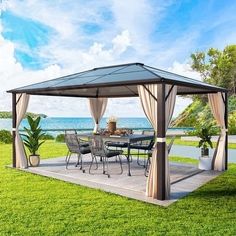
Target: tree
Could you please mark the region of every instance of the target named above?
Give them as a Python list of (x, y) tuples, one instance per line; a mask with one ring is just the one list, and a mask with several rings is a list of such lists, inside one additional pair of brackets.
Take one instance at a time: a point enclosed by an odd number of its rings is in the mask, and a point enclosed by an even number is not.
[(196, 52), (191, 55), (192, 63), (191, 68), (198, 72), (199, 72), (204, 82), (206, 82), (218, 86), (227, 88), (229, 91), (229, 95), (236, 95), (236, 45), (230, 45), (225, 47), (223, 51), (217, 49), (211, 48), (206, 52)]

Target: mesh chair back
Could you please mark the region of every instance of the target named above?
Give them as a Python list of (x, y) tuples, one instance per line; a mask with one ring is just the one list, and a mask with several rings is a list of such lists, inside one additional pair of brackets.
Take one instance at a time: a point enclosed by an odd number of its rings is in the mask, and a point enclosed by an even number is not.
[(77, 131), (75, 129), (71, 129), (69, 130), (65, 130), (65, 134), (77, 134)]
[(142, 135), (148, 135), (153, 136), (153, 139), (149, 140), (145, 140), (141, 141), (141, 145), (143, 145), (150, 146), (150, 150), (154, 144), (155, 131), (153, 130), (143, 130), (142, 133)]
[(68, 148), (70, 152), (74, 153), (75, 151), (75, 153), (79, 152), (80, 148), (79, 150), (79, 141), (76, 134), (70, 134), (66, 133), (65, 136), (65, 141)]
[(90, 147), (92, 155), (97, 156), (105, 156), (106, 152), (105, 154), (105, 149), (102, 137), (99, 135), (95, 135), (93, 136), (92, 136), (89, 143), (90, 143)]

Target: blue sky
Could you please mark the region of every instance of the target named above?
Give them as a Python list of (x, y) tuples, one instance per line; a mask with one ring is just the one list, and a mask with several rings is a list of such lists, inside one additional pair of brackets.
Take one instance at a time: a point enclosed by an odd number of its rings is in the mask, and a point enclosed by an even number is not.
[[(206, 1), (188, 0), (179, 1), (167, 0), (130, 0), (122, 1), (114, 0), (94, 1), (70, 0), (66, 1), (44, 0), (25, 1), (15, 0), (3, 0), (0, 23), (0, 57), (6, 59), (0, 61), (0, 72), (5, 83), (0, 92), (4, 102), (0, 105), (0, 109), (9, 109), (10, 104), (9, 99), (4, 93), (6, 89), (52, 78), (86, 69), (105, 65), (139, 61), (149, 65), (169, 70), (189, 76), (198, 77), (196, 73), (191, 72), (189, 66), (189, 57), (191, 53), (200, 50), (206, 50), (210, 47), (216, 47), (222, 50), (227, 44), (236, 44), (236, 2), (231, 0), (210, 0)], [(41, 105), (42, 101), (47, 98), (32, 98), (29, 109), (36, 111), (43, 109), (50, 115), (61, 115), (76, 116), (77, 114), (71, 106), (71, 100), (62, 101), (61, 98), (51, 98), (51, 104)], [(141, 117), (143, 114), (137, 99), (126, 99), (121, 101), (112, 100), (106, 114), (116, 113), (121, 116), (129, 116), (129, 109), (124, 112), (124, 105), (132, 107), (137, 104), (137, 109), (132, 115)], [(81, 116), (89, 116), (87, 105), (82, 99), (79, 106)], [(176, 114), (188, 104), (189, 100), (180, 99), (176, 107)], [(55, 107), (59, 101), (63, 107), (58, 111)], [(111, 107), (116, 107), (115, 112)]]

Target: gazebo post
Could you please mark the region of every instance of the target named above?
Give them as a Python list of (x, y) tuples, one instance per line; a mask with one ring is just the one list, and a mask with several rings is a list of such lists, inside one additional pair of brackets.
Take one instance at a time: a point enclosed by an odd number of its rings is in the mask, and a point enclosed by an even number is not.
[(15, 145), (16, 131), (16, 93), (12, 93), (12, 165), (15, 169), (16, 165), (16, 149)]
[(225, 148), (225, 170), (229, 169), (228, 168), (228, 130), (227, 132), (228, 126), (228, 95), (226, 91), (225, 96), (225, 118), (224, 116), (225, 122), (226, 133)]
[(160, 200), (166, 200), (166, 187), (165, 182), (166, 184), (166, 178), (165, 174), (166, 170), (165, 162), (166, 154), (165, 156), (166, 149), (166, 145), (165, 136), (166, 132), (165, 123), (166, 123), (165, 118), (166, 114), (165, 113), (165, 84), (163, 83), (158, 86), (157, 99), (158, 103), (157, 110), (157, 157), (157, 172), (158, 180), (157, 185), (158, 183), (157, 189), (158, 187), (157, 194), (157, 199)]

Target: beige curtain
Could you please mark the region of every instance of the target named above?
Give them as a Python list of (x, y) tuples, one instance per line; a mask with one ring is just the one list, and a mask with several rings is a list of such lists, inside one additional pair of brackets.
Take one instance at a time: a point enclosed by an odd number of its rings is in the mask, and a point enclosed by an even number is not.
[(216, 170), (221, 171), (225, 170), (225, 151), (226, 133), (225, 118), (225, 104), (224, 102), (225, 96), (223, 93), (217, 92), (219, 93), (209, 94), (208, 95), (209, 102), (213, 115), (221, 129), (221, 133), (219, 139), (218, 145), (216, 148), (215, 156), (213, 159), (213, 169)]
[[(166, 85), (166, 93), (165, 91), (166, 97), (168, 94), (168, 96), (165, 103), (166, 118), (165, 122), (166, 126), (166, 133), (170, 124), (173, 114), (175, 106), (177, 91), (177, 86)], [(166, 159), (166, 166), (165, 164), (166, 170), (166, 189), (167, 190), (166, 195), (168, 200), (170, 197), (170, 176), (169, 163), (168, 154), (167, 143), (166, 145), (166, 150), (165, 157), (166, 155), (165, 161)]]
[(22, 140), (19, 133), (19, 127), (22, 120), (23, 119), (27, 109), (29, 100), (29, 95), (25, 94), (17, 94), (16, 97), (17, 104), (16, 105), (16, 118), (17, 116), (16, 123), (16, 137), (15, 141), (16, 155), (16, 168), (26, 168), (28, 167), (28, 163), (23, 144)]
[[(158, 88), (159, 84), (153, 84), (151, 85), (147, 85), (143, 86), (143, 85), (138, 86), (139, 95), (143, 109), (146, 115), (153, 127), (157, 134), (157, 111), (158, 103), (157, 98)], [(158, 179), (157, 172), (157, 150), (158, 149), (154, 148), (149, 174), (147, 181), (146, 190), (146, 195), (150, 197), (157, 198), (157, 177)], [(176, 86), (172, 87), (171, 85), (166, 85), (166, 97), (168, 93), (168, 97), (165, 105), (166, 107), (166, 131), (169, 125), (173, 112), (175, 103), (177, 88)], [(168, 199), (170, 195), (170, 185), (169, 170), (169, 166), (167, 148), (166, 149), (166, 174), (165, 172), (166, 178), (166, 198)], [(156, 147), (157, 142), (154, 146)]]
[(97, 132), (99, 129), (99, 123), (101, 119), (105, 112), (107, 105), (108, 98), (89, 98), (89, 102), (90, 110), (92, 116), (95, 124), (94, 131), (95, 132)]

